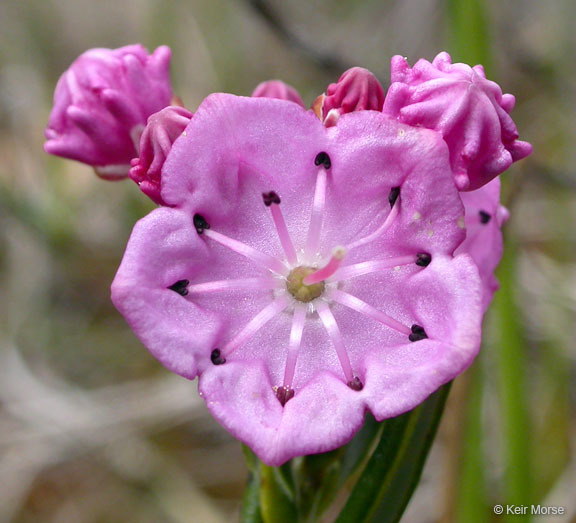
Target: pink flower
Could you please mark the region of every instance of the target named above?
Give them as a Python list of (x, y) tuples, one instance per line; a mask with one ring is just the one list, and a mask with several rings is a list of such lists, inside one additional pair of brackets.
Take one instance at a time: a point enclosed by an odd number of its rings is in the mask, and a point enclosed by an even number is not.
[(129, 175), (139, 186), (141, 190), (159, 205), (165, 205), (160, 195), (161, 183), (161, 171), (167, 156), (174, 142), (183, 132), (193, 115), (185, 108), (178, 106), (169, 106), (150, 116), (140, 139), (140, 157), (132, 160)]
[(408, 127), (373, 110), (342, 114), (336, 127), (326, 128), (309, 110), (269, 98), (245, 98), (216, 93), (205, 100), (170, 151), (163, 169), (161, 198), (172, 207), (160, 207), (136, 224), (112, 288), (112, 299), (149, 351), (169, 369), (190, 379), (199, 375), (199, 389), (213, 415), (235, 436), (249, 445), (266, 464), (278, 465), (295, 456), (331, 450), (347, 442), (362, 424), (367, 408), (378, 420), (398, 415), (412, 408), (469, 366), (479, 347), (482, 312), (482, 288), (476, 266), (467, 254), (452, 256), (466, 234), (457, 222), (465, 210), (452, 180), (447, 147), (439, 135), (428, 130)]
[(326, 93), (317, 98), (314, 104), (314, 109), (327, 127), (335, 125), (341, 115), (355, 111), (368, 110), (381, 111), (384, 103), (384, 91), (378, 79), (368, 70), (360, 67), (355, 67), (343, 72), (337, 83), (333, 83), (328, 86)]
[(48, 153), (83, 162), (94, 167), (98, 175), (108, 180), (127, 177), (131, 159), (138, 155), (137, 148), (141, 133), (148, 117), (169, 104), (172, 95), (169, 74), (170, 50), (164, 46), (159, 47), (151, 56), (142, 45), (131, 45), (116, 49), (93, 49), (81, 54), (61, 77), (55, 90), (54, 105), (45, 134), (47, 139), (45, 149)]
[(493, 296), (499, 285), (494, 273), (500, 261), (503, 251), (503, 241), (501, 229), (509, 216), (508, 210), (500, 204), (500, 180), (496, 178), (478, 190), (460, 193), (464, 204), (465, 214), (466, 240), (456, 249), (456, 254), (467, 253), (472, 257), (478, 267), (484, 290), (483, 295), (484, 310), (488, 308)]
[(437, 55), (432, 63), (421, 58), (411, 69), (404, 57), (394, 56), (391, 63), (391, 86), (386, 96), (383, 112), (409, 125), (420, 125), (440, 132), (448, 144), (455, 183), (460, 190), (473, 190), (479, 188), (504, 171), (514, 162), (528, 156), (533, 149), (529, 143), (518, 140), (518, 132), (510, 114), (516, 100), (512, 94), (503, 94), (499, 86), (495, 83), (486, 79), (483, 67), (479, 64), (473, 67), (460, 63), (452, 64), (450, 56), (444, 52)]
[(296, 89), (289, 85), (279, 80), (271, 80), (260, 83), (254, 90), (251, 96), (256, 97), (272, 98), (277, 99), (291, 101), (305, 108), (305, 106), (300, 95)]

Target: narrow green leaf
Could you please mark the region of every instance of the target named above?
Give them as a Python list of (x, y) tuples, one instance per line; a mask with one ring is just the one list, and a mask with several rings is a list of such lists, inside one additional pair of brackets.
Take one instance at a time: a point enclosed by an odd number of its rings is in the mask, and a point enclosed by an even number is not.
[(354, 437), (351, 442), (344, 447), (340, 462), (340, 473), (338, 484), (340, 488), (344, 483), (357, 474), (364, 464), (371, 451), (372, 451), (376, 441), (380, 438), (384, 425), (376, 421), (372, 414), (367, 413), (363, 427), (360, 430)]
[(366, 465), (347, 502), (336, 521), (340, 523), (356, 523), (370, 521), (378, 521), (379, 523), (394, 522), (399, 520), (417, 484), (429, 450), (435, 435), (449, 389), (448, 383), (415, 409), (401, 416), (385, 421), (382, 436), (378, 444)]

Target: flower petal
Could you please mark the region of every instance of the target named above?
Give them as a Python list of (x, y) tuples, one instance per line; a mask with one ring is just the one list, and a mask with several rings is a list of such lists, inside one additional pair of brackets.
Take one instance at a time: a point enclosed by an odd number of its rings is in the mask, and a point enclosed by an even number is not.
[(426, 269), (412, 276), (406, 283), (405, 292), (401, 298), (402, 305), (411, 310), (419, 325), (425, 326), (428, 339), (375, 350), (368, 354), (365, 361), (366, 373), (363, 393), (368, 407), (378, 420), (396, 416), (413, 408), (444, 384), (453, 379), (470, 365), (479, 350), (481, 338), (482, 305), (481, 300), (481, 285), (477, 268), (468, 256), (462, 255), (451, 259), (447, 257), (436, 257)]
[(351, 214), (343, 214), (337, 206), (333, 210), (336, 218), (340, 217), (340, 222), (334, 222), (334, 228), (345, 228), (342, 218), (350, 220), (353, 214), (358, 230), (363, 226), (366, 231), (375, 230), (390, 210), (388, 195), (392, 187), (400, 187), (400, 214), (394, 225), (377, 245), (378, 250), (393, 254), (422, 251), (450, 253), (463, 241), (464, 233), (457, 225), (464, 212), (449, 174), (450, 170), (447, 146), (438, 134), (425, 129), (406, 126), (373, 111), (343, 115), (336, 127), (330, 129), (332, 140), (331, 148), (333, 161), (335, 202), (347, 201), (354, 209)]
[(273, 392), (272, 385), (264, 364), (258, 362), (235, 362), (210, 369), (202, 374), (199, 384), (200, 394), (206, 398), (208, 408), (217, 420), (221, 423), (237, 438), (249, 445), (267, 465), (278, 466), (295, 456), (329, 451), (347, 443), (362, 424), (364, 419), (364, 408), (361, 396), (329, 373), (319, 373), (300, 391), (283, 408)]
[(124, 315), (134, 332), (155, 357), (171, 371), (191, 379), (195, 377), (201, 368), (209, 364), (211, 351), (221, 326), (220, 318), (211, 311), (205, 309), (169, 288), (177, 282), (190, 279), (203, 270), (209, 259), (206, 247), (193, 228), (189, 216), (176, 209), (161, 208), (154, 211), (136, 224), (117, 274), (112, 285), (112, 300), (120, 312)]
[(460, 193), (466, 210), (466, 240), (456, 249), (456, 254), (468, 252), (478, 267), (484, 288), (483, 298), (484, 310), (488, 307), (499, 285), (494, 273), (499, 263), (503, 253), (503, 240), (501, 228), (508, 217), (508, 211), (500, 203), (500, 180), (496, 178), (478, 190)]

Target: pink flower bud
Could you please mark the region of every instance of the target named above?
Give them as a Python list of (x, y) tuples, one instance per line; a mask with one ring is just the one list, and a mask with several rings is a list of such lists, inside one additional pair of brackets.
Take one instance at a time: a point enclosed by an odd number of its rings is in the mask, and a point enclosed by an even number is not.
[(325, 94), (316, 102), (321, 102), (321, 118), (326, 126), (334, 126), (342, 114), (363, 110), (369, 110), (382, 111), (384, 99), (384, 91), (378, 79), (368, 70), (360, 67), (354, 67), (343, 73), (337, 82), (329, 85)]
[(486, 79), (483, 67), (479, 64), (473, 67), (460, 63), (452, 64), (450, 56), (445, 52), (437, 55), (432, 63), (421, 58), (411, 69), (404, 57), (394, 56), (391, 65), (391, 86), (387, 94), (383, 112), (409, 125), (426, 127), (438, 131), (449, 146), (451, 163), (456, 185), (461, 190), (473, 190), (479, 188), (504, 171), (514, 162), (529, 155), (533, 149), (529, 143), (517, 140), (518, 134), (515, 124), (509, 114), (514, 105), (514, 97), (509, 94), (503, 94), (499, 86), (495, 83)]
[(260, 83), (254, 90), (251, 96), (256, 97), (270, 98), (291, 101), (305, 108), (305, 106), (300, 95), (296, 89), (289, 85), (279, 80), (271, 80)]
[(169, 106), (150, 116), (140, 139), (140, 158), (134, 158), (131, 163), (132, 167), (129, 172), (129, 177), (137, 183), (143, 192), (159, 205), (165, 205), (160, 195), (161, 183), (161, 171), (167, 156), (174, 142), (183, 132), (193, 115), (187, 109), (177, 106)]
[(93, 49), (81, 54), (61, 77), (55, 90), (54, 105), (45, 134), (47, 139), (45, 149), (48, 153), (83, 162), (94, 167), (99, 176), (109, 179), (126, 178), (130, 165), (130, 160), (138, 154), (137, 147), (141, 133), (149, 116), (169, 104), (172, 94), (169, 75), (170, 49), (162, 45), (150, 56), (145, 48), (138, 44), (115, 49)]

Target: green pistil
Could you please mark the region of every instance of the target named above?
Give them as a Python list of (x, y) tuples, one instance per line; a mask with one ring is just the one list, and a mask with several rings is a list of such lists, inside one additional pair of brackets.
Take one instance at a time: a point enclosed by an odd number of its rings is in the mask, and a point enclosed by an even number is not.
[(310, 285), (306, 285), (302, 282), (304, 278), (318, 269), (312, 267), (300, 266), (292, 270), (288, 276), (286, 285), (287, 289), (292, 296), (299, 301), (307, 303), (321, 296), (325, 287), (325, 283), (321, 282)]

